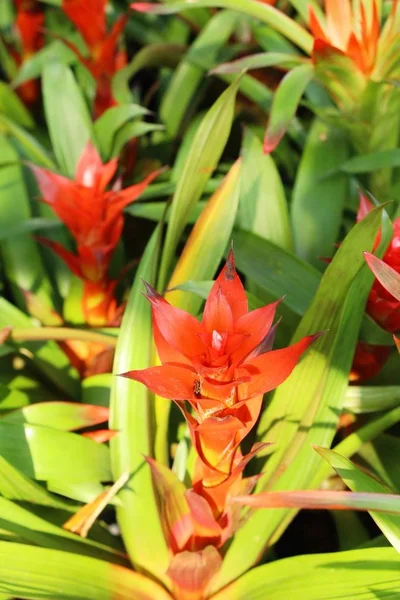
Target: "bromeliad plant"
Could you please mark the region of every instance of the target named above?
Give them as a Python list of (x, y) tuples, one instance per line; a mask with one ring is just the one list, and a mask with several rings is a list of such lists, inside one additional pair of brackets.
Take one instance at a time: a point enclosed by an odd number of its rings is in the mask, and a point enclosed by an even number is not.
[[(396, 116), (388, 109), (397, 97), (398, 4), (368, 0), (338, 3), (307, 0), (205, 0), (141, 3), (127, 21), (120, 1), (0, 1), (0, 55), (8, 81), (0, 82), (0, 286), (0, 515), (0, 599), (127, 600), (323, 600), (364, 597), (368, 600), (400, 595), (397, 553), (400, 549), (398, 443), (400, 380), (392, 334), (397, 328), (399, 306), (384, 290), (397, 268), (397, 209), (394, 203), (384, 205), (394, 217), (394, 236), (382, 206), (364, 204), (357, 220), (357, 184), (380, 199), (399, 197)], [(11, 50), (24, 51), (18, 40), (19, 11), (34, 9), (42, 20), (37, 45), (16, 70)], [(374, 380), (349, 382), (360, 360), (359, 343), (391, 355)], [(262, 152), (266, 110), (271, 125), (288, 131), (271, 155)], [(22, 86), (35, 79), (42, 88), (34, 107), (21, 101)], [(270, 79), (261, 71), (231, 74), (243, 65), (279, 69)], [(128, 268), (134, 282), (128, 297), (117, 284)], [(150, 13), (186, 10), (182, 16), (158, 17)], [(376, 282), (364, 261), (363, 250), (383, 286)], [(172, 168), (156, 181), (160, 166), (168, 162)], [(236, 258), (226, 249), (233, 238)]]

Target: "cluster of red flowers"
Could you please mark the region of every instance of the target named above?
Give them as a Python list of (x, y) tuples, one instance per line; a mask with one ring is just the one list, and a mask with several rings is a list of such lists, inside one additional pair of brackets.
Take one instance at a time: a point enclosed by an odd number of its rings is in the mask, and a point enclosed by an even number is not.
[[(385, 330), (394, 334), (400, 330), (400, 302), (394, 298), (390, 292), (376, 279), (375, 279), (367, 301), (366, 312)], [(391, 347), (385, 346), (372, 345), (360, 342), (357, 346), (352, 368), (351, 379), (355, 381), (365, 380), (379, 373), (386, 361), (391, 351)], [(400, 274), (400, 217), (393, 222), (393, 236), (382, 260)], [(357, 223), (373, 209), (373, 204), (362, 194), (357, 217)], [(380, 234), (378, 234), (375, 244), (375, 249), (380, 242)]]
[[(155, 343), (162, 365), (124, 374), (130, 378), (142, 382), (154, 393), (174, 401), (182, 412), (188, 425), (196, 457), (191, 489), (187, 489), (170, 470), (149, 459), (155, 483), (160, 492), (166, 538), (173, 555), (168, 573), (175, 584), (177, 598), (200, 598), (210, 579), (218, 568), (221, 558), (218, 551), (239, 525), (239, 507), (230, 503), (233, 497), (250, 493), (258, 477), (243, 478), (243, 470), (247, 463), (264, 444), (256, 444), (245, 457), (241, 453), (240, 444), (254, 426), (260, 413), (263, 394), (277, 387), (289, 376), (302, 354), (317, 336), (310, 336), (287, 348), (271, 351), (275, 330), (273, 323), (278, 301), (249, 313), (246, 294), (235, 269), (234, 256), (231, 252), (207, 299), (201, 323), (189, 314), (172, 306), (152, 288), (147, 285), (147, 297), (151, 304)], [(201, 577), (188, 576), (189, 569), (201, 572)]]
[(91, 325), (101, 326), (116, 323), (120, 313), (114, 294), (117, 281), (109, 278), (109, 266), (114, 251), (120, 239), (123, 227), (123, 208), (138, 198), (147, 186), (160, 172), (156, 171), (147, 176), (142, 182), (124, 189), (120, 189), (120, 182), (116, 180), (111, 190), (105, 190), (115, 175), (118, 159), (115, 158), (104, 164), (96, 148), (89, 142), (84, 149), (77, 166), (74, 181), (43, 168), (30, 165), (36, 177), (43, 200), (50, 205), (59, 218), (68, 228), (76, 243), (76, 253), (71, 252), (57, 242), (40, 239), (44, 243), (52, 248), (67, 264), (71, 271), (84, 282), (82, 307), (86, 322)]

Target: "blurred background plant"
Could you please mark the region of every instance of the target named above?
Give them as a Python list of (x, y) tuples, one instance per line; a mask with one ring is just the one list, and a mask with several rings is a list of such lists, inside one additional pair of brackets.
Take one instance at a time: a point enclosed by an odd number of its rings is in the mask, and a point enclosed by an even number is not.
[[(0, 7), (0, 248), (1, 254), (0, 345), (0, 597), (6, 598), (94, 598), (275, 599), (382, 598), (400, 596), (399, 438), (400, 374), (396, 345), (400, 302), (395, 274), (400, 271), (398, 231), (400, 192), (399, 108), (400, 4), (395, 0), (193, 0), (129, 3), (122, 0), (2, 0)], [(202, 416), (183, 407), (193, 434), (170, 394), (117, 374), (161, 367), (165, 360), (142, 283), (143, 279), (174, 308), (198, 317), (232, 241), (250, 312), (277, 301), (277, 319), (262, 352), (279, 351), (316, 332), (326, 332), (312, 344), (286, 382), (264, 396), (260, 417), (254, 412), (246, 439), (217, 462), (226, 476), (239, 464), (255, 492), (233, 485), (227, 509), (193, 509), (197, 491), (209, 498), (218, 493), (197, 466), (204, 448), (193, 432), (215, 399), (215, 389), (201, 395)], [(172, 566), (178, 548), (187, 553), (184, 579)], [(197, 522), (195, 539), (187, 536), (188, 497)], [(241, 462), (255, 443), (258, 453), (248, 465)], [(274, 386), (284, 380), (281, 364)], [(218, 329), (213, 344), (225, 339)], [(216, 321), (222, 330), (226, 311)], [(235, 528), (226, 522), (234, 512)]]

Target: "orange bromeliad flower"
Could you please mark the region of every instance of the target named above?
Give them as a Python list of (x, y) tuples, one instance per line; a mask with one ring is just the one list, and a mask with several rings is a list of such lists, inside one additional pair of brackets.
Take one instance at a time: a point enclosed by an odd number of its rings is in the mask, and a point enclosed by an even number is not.
[(106, 15), (107, 0), (62, 0), (62, 9), (78, 30), (85, 41), (89, 56), (83, 56), (75, 46), (69, 43), (81, 62), (91, 73), (96, 82), (96, 94), (94, 104), (94, 113), (97, 118), (108, 108), (117, 104), (112, 93), (111, 85), (114, 74), (127, 63), (126, 52), (118, 48), (119, 40), (127, 20), (126, 16), (120, 17), (114, 24), (110, 32), (107, 32)]
[(105, 190), (116, 173), (118, 158), (103, 164), (95, 147), (89, 142), (84, 149), (77, 166), (75, 180), (71, 180), (54, 172), (32, 165), (31, 168), (36, 177), (43, 201), (50, 205), (60, 219), (70, 231), (76, 243), (76, 253), (70, 252), (57, 242), (42, 240), (56, 252), (67, 264), (71, 271), (84, 281), (83, 311), (88, 324), (103, 325), (113, 321), (118, 313), (114, 292), (116, 281), (109, 279), (108, 272), (112, 256), (121, 236), (124, 222), (123, 209), (129, 204), (137, 199), (151, 181), (158, 175), (160, 171), (153, 172), (141, 182), (124, 189), (119, 189), (118, 180), (111, 190)]
[(173, 555), (168, 573), (174, 583), (176, 597), (180, 599), (200, 599), (213, 574), (218, 570), (221, 559), (218, 551), (238, 527), (240, 514), (237, 505), (233, 506), (232, 499), (236, 496), (250, 493), (258, 477), (243, 478), (242, 473), (247, 461), (266, 444), (257, 444), (248, 455), (243, 456), (239, 444), (255, 425), (261, 409), (263, 394), (277, 387), (289, 376), (303, 353), (317, 336), (312, 335), (287, 348), (271, 351), (275, 330), (273, 322), (278, 302), (250, 312), (245, 291), (235, 269), (234, 257), (232, 251), (224, 268), (215, 282), (206, 302), (201, 322), (188, 313), (172, 306), (148, 285), (147, 296), (151, 304), (155, 342), (162, 365), (128, 372), (125, 376), (145, 384), (151, 391), (176, 403), (186, 418), (197, 455), (192, 480), (192, 487), (189, 491), (167, 468), (148, 458), (155, 484), (160, 492), (165, 534)]
[[(44, 13), (37, 0), (14, 0), (16, 8), (16, 14), (15, 25), (19, 39), (19, 49), (10, 49), (11, 54), (18, 66), (30, 58), (43, 47), (44, 43), (44, 34), (43, 34), (45, 18)], [(18, 88), (18, 92), (22, 100), (27, 104), (32, 104), (36, 102), (40, 93), (40, 87), (39, 82), (35, 80), (31, 80), (26, 82)]]
[(370, 75), (374, 68), (377, 55), (380, 30), (380, 26), (377, 3), (373, 0), (372, 5), (372, 13), (369, 20), (363, 1), (359, 1), (359, 19), (357, 19), (355, 11), (350, 0), (325, 0), (326, 23), (325, 27), (317, 17), (313, 8), (309, 7), (309, 27), (315, 39), (312, 58), (316, 61), (330, 51), (345, 55), (350, 58), (357, 67), (366, 75)]
[[(288, 348), (270, 351), (270, 333), (278, 301), (248, 313), (247, 296), (235, 269), (233, 252), (216, 281), (208, 297), (201, 322), (188, 313), (172, 306), (151, 287), (147, 286), (149, 300), (152, 306), (155, 343), (162, 365), (139, 371), (131, 371), (128, 376), (143, 383), (158, 395), (174, 400), (178, 404), (189, 424), (194, 445), (205, 467), (213, 469), (210, 478), (221, 483), (229, 475), (235, 452), (239, 444), (256, 422), (261, 408), (262, 395), (280, 385), (290, 374), (304, 351), (316, 337), (310, 336)], [(186, 401), (194, 412), (194, 418), (186, 406)], [(216, 425), (219, 432), (215, 436)]]

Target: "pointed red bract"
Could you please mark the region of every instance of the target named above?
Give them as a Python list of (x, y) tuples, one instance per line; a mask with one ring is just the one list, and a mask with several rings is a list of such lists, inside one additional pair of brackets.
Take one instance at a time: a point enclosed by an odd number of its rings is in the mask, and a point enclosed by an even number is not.
[[(397, 333), (400, 329), (400, 217), (393, 222), (393, 236), (382, 260), (369, 253), (364, 253), (367, 263), (376, 277), (372, 286), (367, 302), (366, 311), (382, 328), (391, 333)], [(359, 342), (356, 349), (351, 372), (351, 380), (361, 382), (378, 374), (386, 362), (391, 350), (391, 346), (383, 346), (371, 345)], [(365, 217), (374, 207), (365, 195), (360, 194), (360, 202), (357, 217), (357, 222)], [(379, 231), (374, 244), (374, 251), (378, 246), (381, 239), (381, 232)]]
[(100, 116), (104, 111), (116, 104), (112, 90), (112, 79), (116, 72), (126, 64), (127, 60), (126, 52), (118, 49), (120, 38), (127, 21), (127, 16), (120, 17), (114, 24), (110, 32), (107, 32), (106, 13), (107, 0), (62, 0), (62, 9), (78, 30), (86, 43), (89, 56), (83, 56), (79, 50), (72, 44), (68, 44), (75, 52), (78, 58), (91, 73), (96, 82), (96, 94), (94, 102), (94, 113), (96, 117)]
[[(43, 48), (44, 44), (44, 33), (45, 17), (43, 9), (38, 0), (14, 0), (16, 11), (15, 26), (18, 37), (17, 47), (13, 46), (8, 46), (9, 51), (18, 66), (22, 65), (25, 61), (30, 59), (33, 55)], [(38, 100), (40, 96), (40, 85), (38, 80), (28, 80), (17, 88), (17, 92), (21, 99), (29, 106), (34, 105)]]
[(103, 164), (100, 155), (92, 143), (88, 141), (77, 164), (75, 180), (71, 180), (54, 172), (34, 165), (29, 165), (36, 178), (43, 201), (50, 205), (60, 219), (70, 231), (76, 243), (76, 253), (66, 250), (61, 244), (48, 240), (41, 240), (55, 251), (67, 264), (73, 273), (84, 281), (83, 302), (83, 309), (87, 322), (94, 325), (103, 325), (114, 320), (118, 311), (114, 296), (116, 281), (110, 280), (108, 272), (113, 253), (121, 237), (124, 222), (123, 209), (130, 203), (136, 200), (153, 179), (159, 175), (160, 171), (152, 172), (141, 182), (124, 189), (106, 189), (115, 175), (117, 167), (116, 158)]

